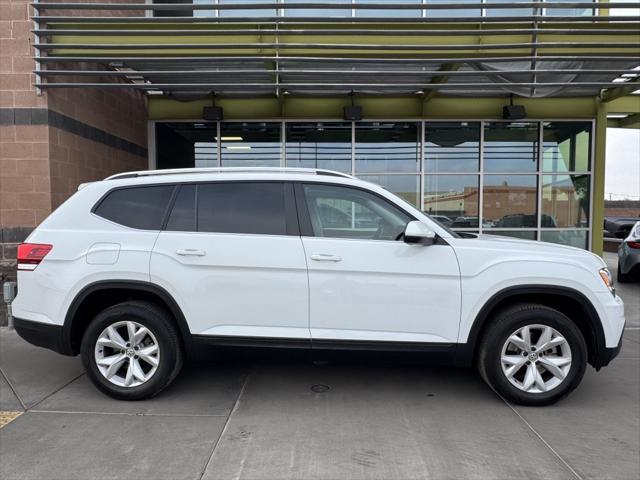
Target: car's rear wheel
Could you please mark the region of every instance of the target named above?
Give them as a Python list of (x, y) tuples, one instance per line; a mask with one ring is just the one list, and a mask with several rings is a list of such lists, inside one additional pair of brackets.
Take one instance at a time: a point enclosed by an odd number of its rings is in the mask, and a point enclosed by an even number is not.
[(508, 400), (525, 405), (546, 405), (554, 403), (568, 394), (578, 386), (585, 372), (587, 360), (587, 351), (585, 341), (582, 334), (575, 324), (565, 315), (558, 311), (539, 304), (520, 304), (499, 312), (491, 321), (481, 342), (478, 359), (478, 367), (482, 377), (491, 387)]
[(82, 360), (87, 374), (96, 387), (112, 397), (123, 400), (139, 400), (152, 397), (168, 386), (179, 372), (183, 363), (183, 353), (178, 332), (171, 318), (167, 312), (152, 303), (137, 301), (131, 301), (115, 305), (104, 310), (91, 322), (84, 334), (81, 347)]

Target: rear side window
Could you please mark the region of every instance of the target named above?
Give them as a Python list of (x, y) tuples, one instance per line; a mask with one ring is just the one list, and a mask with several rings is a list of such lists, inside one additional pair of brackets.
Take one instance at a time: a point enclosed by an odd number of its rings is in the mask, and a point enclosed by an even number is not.
[[(230, 182), (226, 183), (185, 184), (181, 185), (167, 222), (165, 229), (169, 231), (178, 231), (283, 235), (287, 235), (287, 208), (295, 208), (286, 204), (285, 184), (280, 182)], [(295, 210), (289, 214), (295, 216)]]
[(166, 226), (166, 230), (171, 231), (187, 231), (196, 232), (196, 185), (181, 185)]
[(200, 184), (197, 188), (197, 230), (201, 232), (210, 232), (275, 235), (287, 235), (285, 197), (284, 183), (272, 182), (230, 182), (223, 183)]
[(114, 222), (128, 227), (145, 230), (160, 230), (175, 185), (163, 185), (161, 186), (149, 186), (118, 189), (111, 192), (104, 198), (94, 210), (95, 214)]

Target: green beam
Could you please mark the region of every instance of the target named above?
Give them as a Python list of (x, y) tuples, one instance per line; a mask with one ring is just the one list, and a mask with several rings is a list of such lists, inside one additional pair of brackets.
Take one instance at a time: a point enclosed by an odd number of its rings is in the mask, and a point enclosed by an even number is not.
[[(434, 97), (438, 94), (438, 89), (431, 89), (423, 93), (423, 112), (429, 100)], [(456, 71), (463, 65), (460, 63), (452, 63), (448, 64), (445, 64), (440, 67), (438, 71), (447, 72)], [(435, 77), (428, 83), (433, 84), (439, 84), (446, 83), (449, 77), (450, 76), (445, 75), (441, 76)]]
[(618, 120), (618, 128), (627, 128), (640, 129), (640, 114), (633, 114)]
[[(422, 95), (417, 94), (408, 96), (375, 96), (357, 95), (356, 104), (362, 106), (365, 119), (421, 119), (496, 119), (501, 118), (503, 106), (508, 104), (508, 98), (432, 97), (423, 112)], [(274, 97), (262, 98), (216, 98), (216, 104), (224, 108), (225, 120), (301, 119), (342, 119), (343, 107), (351, 104), (348, 96), (322, 97), (300, 97), (289, 95), (282, 95), (280, 100)], [(590, 119), (595, 117), (596, 111), (593, 98), (519, 98), (518, 103), (526, 108), (528, 117), (533, 119), (578, 118)], [(209, 99), (187, 102), (181, 102), (164, 97), (149, 97), (148, 106), (149, 120), (202, 120), (202, 108), (211, 104)]]
[[(381, 24), (366, 25), (383, 29), (382, 33), (358, 33), (361, 25), (341, 24), (336, 34), (293, 33), (287, 35), (287, 28), (297, 28), (284, 26), (274, 34), (272, 29), (260, 34), (256, 31), (266, 26), (260, 23), (235, 26), (228, 25), (176, 23), (121, 24), (115, 16), (113, 21), (98, 24), (82, 21), (77, 23), (49, 24), (50, 29), (80, 28), (85, 29), (118, 30), (119, 34), (54, 34), (48, 37), (48, 43), (64, 45), (49, 52), (53, 54), (82, 55), (90, 51), (92, 55), (118, 55), (122, 56), (163, 54), (190, 55), (241, 54), (254, 55), (258, 53), (273, 54), (276, 50), (272, 45), (279, 44), (279, 55), (331, 55), (350, 56), (377, 55), (437, 57), (447, 56), (528, 55), (531, 49), (519, 45), (531, 43), (534, 37), (526, 31), (520, 33), (514, 25), (504, 24), (487, 26), (481, 22), (463, 27), (469, 33), (455, 34), (444, 33), (460, 27), (454, 23), (396, 26)], [(537, 47), (539, 55), (590, 55), (596, 53), (640, 55), (637, 39), (637, 25), (615, 24), (616, 36), (589, 31), (602, 26), (570, 22), (544, 23), (541, 29), (554, 28), (553, 33), (536, 33), (538, 42), (550, 44)], [(226, 33), (222, 35), (197, 33), (204, 28), (210, 31), (223, 28), (227, 32), (236, 28), (240, 29), (254, 28), (254, 32)], [(402, 47), (417, 46), (421, 48), (389, 51), (385, 49), (362, 50), (358, 45), (373, 45)], [(162, 31), (178, 27), (184, 30), (192, 30), (194, 35), (175, 35)], [(298, 27), (298, 29), (324, 28), (337, 30), (339, 26), (328, 24)], [(482, 33), (486, 29), (506, 29), (509, 34)], [(512, 45), (497, 49), (481, 50), (483, 45)], [(445, 45), (461, 45), (464, 49), (438, 49)], [(247, 45), (241, 48), (216, 47), (238, 43)], [(149, 32), (147, 34), (127, 34), (127, 29)], [(331, 44), (348, 44), (351, 48), (331, 48)], [(162, 45), (156, 48), (140, 49), (137, 45)], [(402, 34), (403, 28), (425, 33)], [(81, 48), (87, 44), (105, 46), (104, 48)], [(552, 45), (558, 43), (586, 44), (580, 46)], [(299, 48), (287, 48), (285, 44), (298, 44)], [(192, 48), (178, 48), (181, 44)], [(617, 46), (606, 46), (613, 41)]]
[(603, 235), (604, 213), (605, 181), (606, 149), (607, 119), (607, 112), (606, 105), (597, 101), (596, 112), (595, 143), (594, 164), (592, 169), (593, 177), (593, 192), (592, 196), (593, 200), (592, 237), (592, 251), (602, 257), (603, 251)]
[(632, 81), (623, 83), (624, 87), (610, 88), (604, 91), (601, 96), (601, 101), (604, 103), (608, 103), (619, 98), (624, 97), (629, 95), (636, 90), (640, 90), (640, 78)]
[(640, 113), (640, 95), (627, 95), (610, 101), (606, 103), (607, 113), (620, 113), (633, 114)]

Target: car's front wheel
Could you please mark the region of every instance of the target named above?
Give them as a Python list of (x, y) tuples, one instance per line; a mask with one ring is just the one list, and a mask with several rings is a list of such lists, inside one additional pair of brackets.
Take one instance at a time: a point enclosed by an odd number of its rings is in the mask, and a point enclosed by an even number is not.
[(537, 304), (518, 304), (502, 311), (493, 318), (486, 331), (479, 349), (478, 366), (481, 375), (490, 386), (505, 398), (516, 403), (527, 405), (546, 405), (554, 403), (568, 394), (578, 386), (585, 372), (587, 360), (587, 349), (582, 333), (568, 317), (559, 311)]
[(183, 362), (183, 354), (178, 332), (171, 318), (167, 312), (152, 303), (137, 301), (129, 301), (105, 309), (91, 322), (84, 334), (81, 346), (81, 356), (87, 374), (96, 387), (112, 397), (123, 400), (140, 400), (152, 397), (168, 386), (179, 372)]

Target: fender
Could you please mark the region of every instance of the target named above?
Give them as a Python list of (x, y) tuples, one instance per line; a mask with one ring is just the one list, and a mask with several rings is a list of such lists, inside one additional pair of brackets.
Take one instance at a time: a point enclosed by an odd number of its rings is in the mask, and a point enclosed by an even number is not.
[(155, 295), (161, 299), (172, 314), (176, 320), (183, 342), (186, 352), (191, 351), (192, 338), (191, 333), (186, 320), (182, 311), (172, 296), (163, 288), (155, 284), (148, 282), (132, 280), (120, 280), (114, 281), (109, 280), (105, 281), (99, 281), (88, 285), (81, 290), (76, 296), (68, 309), (62, 329), (62, 347), (65, 353), (69, 355), (75, 355), (77, 353), (72, 342), (72, 335), (74, 319), (79, 308), (83, 301), (90, 295), (96, 292), (106, 290), (115, 289), (146, 292)]
[(605, 336), (599, 316), (591, 301), (583, 294), (573, 288), (558, 286), (531, 284), (533, 285), (519, 285), (506, 288), (496, 293), (486, 302), (477, 315), (470, 330), (466, 344), (460, 344), (457, 353), (458, 362), (463, 365), (471, 365), (474, 361), (478, 340), (492, 310), (503, 301), (515, 296), (535, 294), (552, 295), (571, 299), (577, 301), (582, 307), (586, 314), (585, 320), (593, 333), (595, 341), (592, 363), (594, 367), (598, 368), (603, 365), (603, 356), (606, 352)]

